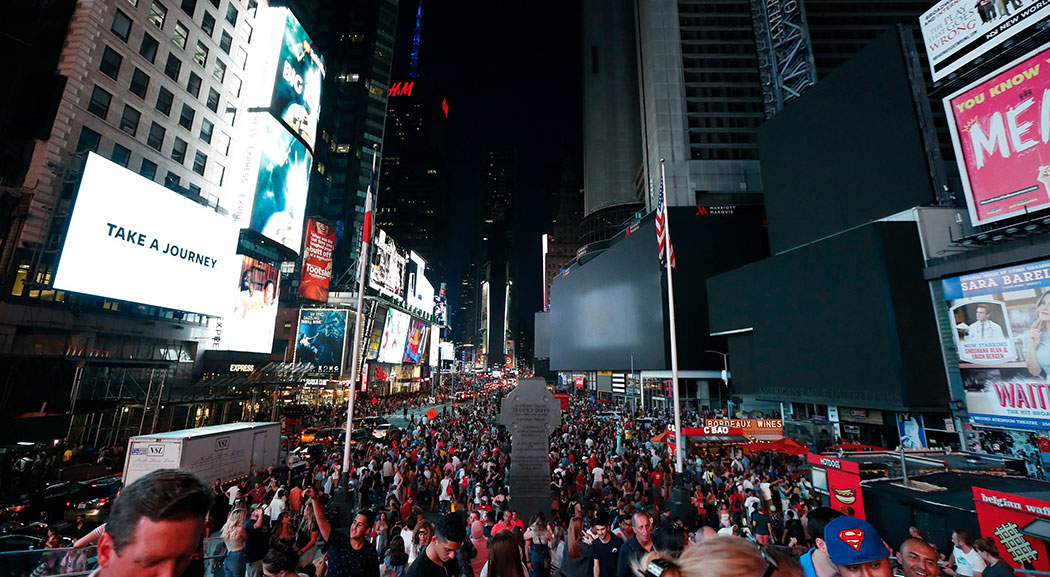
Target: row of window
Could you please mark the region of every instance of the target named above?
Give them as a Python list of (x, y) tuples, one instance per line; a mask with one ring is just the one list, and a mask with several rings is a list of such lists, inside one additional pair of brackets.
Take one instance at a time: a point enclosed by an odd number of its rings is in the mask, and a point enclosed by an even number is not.
[[(94, 152), (98, 153), (101, 141), (101, 134), (84, 125), (81, 130), (76, 148), (77, 152)], [(132, 151), (119, 143), (114, 143), (110, 159), (128, 169)], [(158, 164), (143, 156), (138, 173), (151, 180), (155, 180), (158, 167)], [(193, 172), (203, 176), (207, 160), (207, 156), (197, 150), (193, 164)], [(181, 177), (176, 173), (169, 171), (165, 177), (165, 186), (181, 188)], [(201, 187), (192, 183), (188, 185), (188, 190), (197, 195), (201, 195)], [(181, 142), (181, 149), (176, 144), (176, 149), (181, 150), (180, 154), (184, 157), (186, 153), (186, 143), (176, 138), (177, 143)], [(220, 181), (224, 176), (225, 170), (223, 166), (220, 170)]]

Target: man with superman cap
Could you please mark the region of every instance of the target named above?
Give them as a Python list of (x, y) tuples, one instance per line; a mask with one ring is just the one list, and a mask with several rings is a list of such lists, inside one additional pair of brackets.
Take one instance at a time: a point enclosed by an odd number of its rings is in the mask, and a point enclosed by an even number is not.
[(844, 516), (831, 521), (825, 528), (824, 539), (830, 559), (838, 568), (840, 577), (892, 577), (890, 553), (877, 531), (870, 523), (854, 517)]

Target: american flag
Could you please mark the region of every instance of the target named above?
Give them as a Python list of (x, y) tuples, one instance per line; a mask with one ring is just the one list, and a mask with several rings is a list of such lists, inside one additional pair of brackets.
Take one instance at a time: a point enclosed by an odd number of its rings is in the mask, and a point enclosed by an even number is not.
[(665, 227), (665, 220), (667, 217), (666, 208), (664, 200), (664, 181), (663, 166), (661, 163), (661, 176), (658, 203), (655, 219), (656, 229), (659, 249), (658, 254), (662, 263), (665, 253), (665, 242), (669, 247), (671, 268), (675, 268), (675, 258), (673, 246)]

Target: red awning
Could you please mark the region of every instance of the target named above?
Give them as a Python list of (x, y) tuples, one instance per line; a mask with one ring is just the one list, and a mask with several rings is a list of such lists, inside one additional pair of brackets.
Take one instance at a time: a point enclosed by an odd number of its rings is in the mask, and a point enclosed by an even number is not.
[(650, 441), (653, 443), (662, 443), (666, 442), (667, 432), (663, 432), (651, 438)]
[(749, 451), (764, 450), (769, 450), (793, 456), (807, 454), (810, 450), (808, 446), (794, 439), (785, 437), (776, 441), (759, 443), (755, 443), (744, 446), (744, 449)]

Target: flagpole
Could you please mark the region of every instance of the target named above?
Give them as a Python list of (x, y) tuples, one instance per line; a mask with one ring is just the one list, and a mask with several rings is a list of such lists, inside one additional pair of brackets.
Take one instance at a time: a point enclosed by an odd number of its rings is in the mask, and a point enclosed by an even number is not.
[[(685, 444), (681, 429), (680, 401), (678, 375), (678, 367), (675, 316), (675, 309), (672, 272), (672, 260), (673, 252), (669, 230), (669, 214), (665, 195), (664, 204), (664, 220), (663, 225), (666, 248), (665, 258), (667, 277), (667, 291), (669, 316), (673, 398), (676, 442), (675, 447), (676, 474), (680, 477), (683, 472), (683, 445)], [(665, 175), (665, 159), (660, 158), (661, 182), (666, 196)]]
[(364, 220), (362, 232), (362, 242), (358, 265), (358, 293), (356, 303), (357, 307), (355, 317), (354, 337), (351, 346), (351, 371), (344, 448), (341, 486), (345, 486), (349, 474), (353, 411), (356, 389), (359, 376), (359, 345), (362, 337), (363, 313), (363, 299), (366, 283), (366, 273), (369, 262), (369, 250), (372, 233), (372, 186), (378, 154), (378, 146), (373, 144), (373, 155), (370, 179), (366, 195)]

